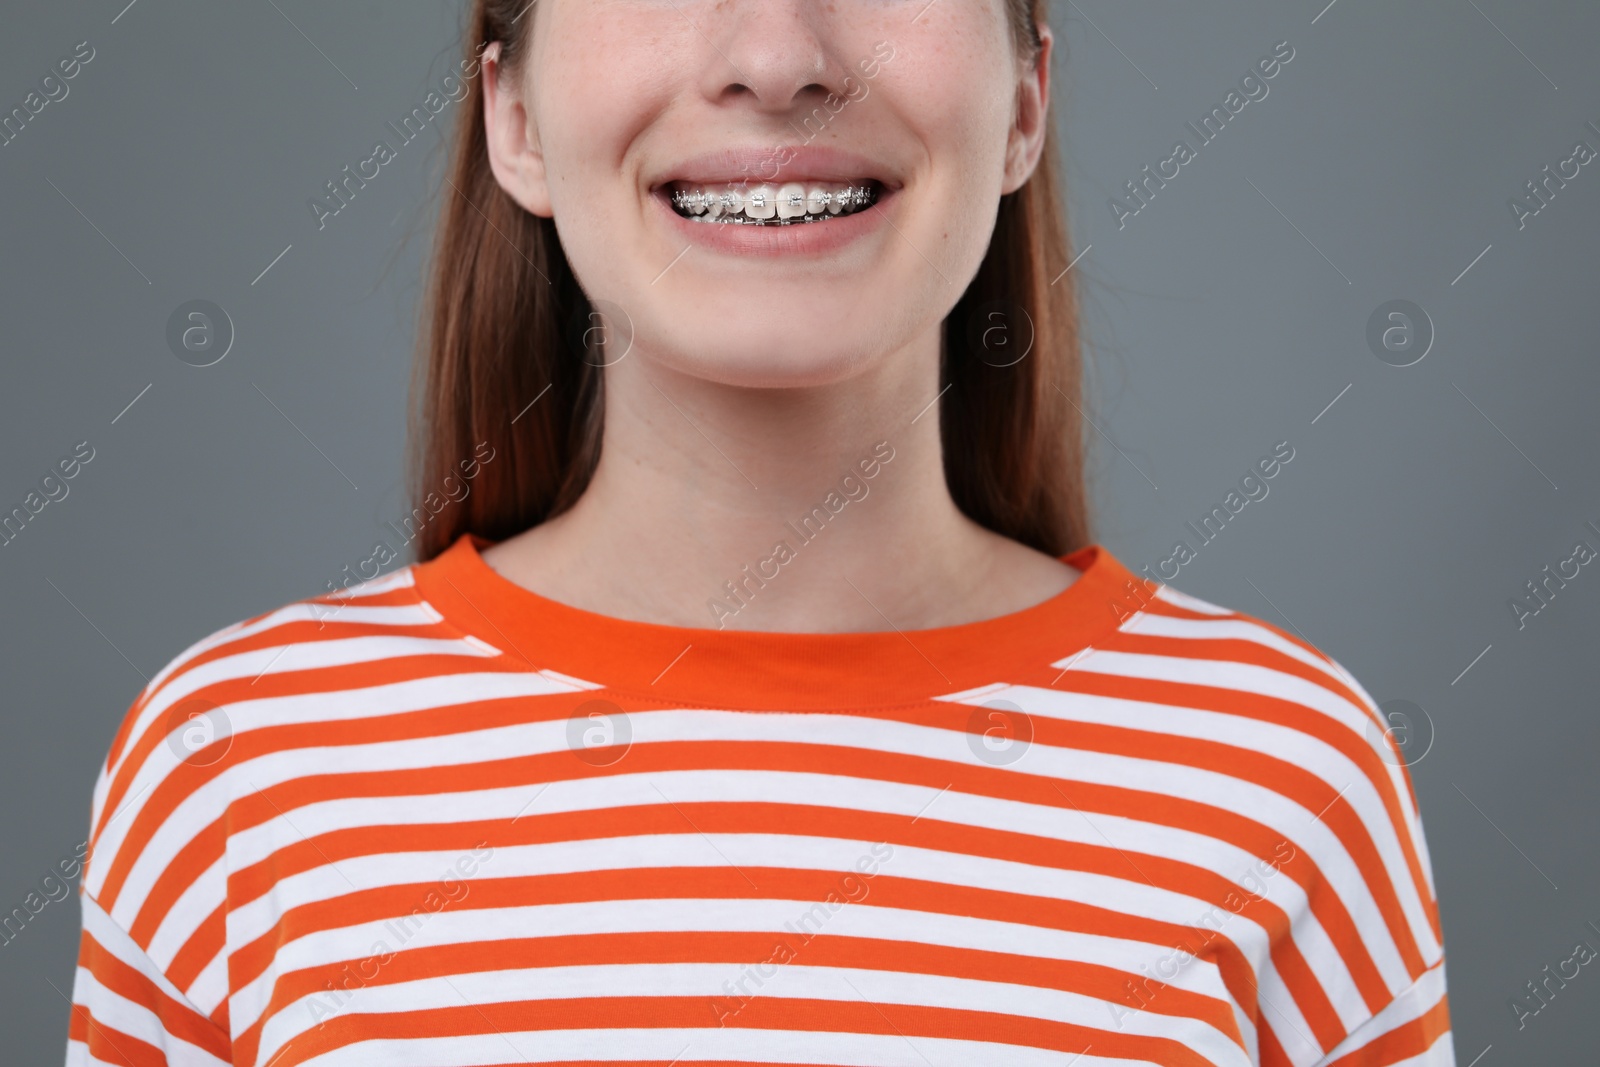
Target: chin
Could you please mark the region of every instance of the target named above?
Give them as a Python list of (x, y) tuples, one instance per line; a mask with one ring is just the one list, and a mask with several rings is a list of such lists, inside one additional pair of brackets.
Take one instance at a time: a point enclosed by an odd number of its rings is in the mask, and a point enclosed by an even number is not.
[(681, 374), (743, 389), (805, 389), (850, 381), (872, 364), (872, 355), (856, 343), (849, 346), (827, 346), (823, 344), (801, 344), (794, 338), (775, 338), (769, 325), (761, 335), (753, 333), (741, 344), (723, 334), (717, 338), (703, 338), (699, 344), (658, 354), (658, 361)]
[(871, 365), (876, 351), (865, 346), (859, 333), (852, 339), (819, 337), (810, 331), (790, 323), (777, 330), (771, 320), (739, 324), (719, 323), (715, 332), (699, 331), (673, 338), (668, 344), (651, 351), (662, 364), (680, 373), (726, 385), (757, 389), (801, 388), (831, 385), (856, 377)]
[(685, 315), (678, 299), (647, 306), (652, 323), (639, 322), (640, 336), (650, 335), (652, 340), (642, 346), (652, 359), (680, 373), (723, 384), (751, 388), (815, 388), (860, 378), (937, 327), (947, 309), (922, 294), (908, 301), (903, 294), (912, 285), (869, 285), (852, 280), (773, 287), (788, 295), (757, 300), (750, 294), (770, 288), (743, 284), (709, 285), (695, 316)]

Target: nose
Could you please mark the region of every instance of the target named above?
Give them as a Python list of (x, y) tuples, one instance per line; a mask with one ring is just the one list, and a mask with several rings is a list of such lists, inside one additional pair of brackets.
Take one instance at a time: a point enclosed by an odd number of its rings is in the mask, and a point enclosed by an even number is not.
[(742, 105), (773, 116), (787, 116), (803, 104), (811, 106), (830, 93), (844, 94), (843, 82), (847, 72), (833, 52), (825, 4), (816, 0), (725, 0), (704, 14), (695, 11), (695, 21), (706, 45), (700, 83), (703, 94), (714, 105)]

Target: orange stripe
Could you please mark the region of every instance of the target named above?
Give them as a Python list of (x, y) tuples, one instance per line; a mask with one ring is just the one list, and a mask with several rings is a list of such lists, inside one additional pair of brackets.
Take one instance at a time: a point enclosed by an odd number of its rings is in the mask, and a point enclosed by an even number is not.
[(226, 903), (220, 903), (194, 931), (175, 955), (167, 970), (169, 980), (179, 989), (188, 989), (203, 970), (221, 952), (226, 949)]
[[(1113, 1031), (986, 1012), (846, 1001), (828, 1001), (758, 997), (727, 1025), (731, 1029), (870, 1034), (912, 1041), (925, 1038), (1007, 1043), (1054, 1050), (1071, 1057), (1092, 1047), (1095, 1053), (1168, 1067), (1212, 1067), (1207, 1060), (1175, 1040), (1129, 1035)], [(323, 1025), (296, 1037), (275, 1064), (286, 1067), (359, 1041), (420, 1039), (448, 1035), (504, 1035), (517, 1032), (618, 1027), (643, 1028), (714, 1027), (719, 1014), (715, 997), (647, 997), (643, 998), (575, 998), (552, 1002), (514, 1002), (431, 1009), (390, 1014), (362, 1013), (358, 1020), (347, 1013), (325, 1021)]]
[[(1058, 808), (1071, 807), (1167, 825), (1223, 840), (1259, 857), (1272, 856), (1282, 841), (1271, 829), (1240, 815), (1205, 804), (1115, 787), (1060, 782), (1005, 770), (944, 763), (892, 753), (770, 742), (665, 742), (636, 746), (612, 768), (592, 768), (567, 751), (458, 767), (302, 777), (240, 801), (242, 825), (250, 825), (306, 804), (339, 797), (415, 795), (535, 784), (594, 775), (688, 769), (728, 769), (804, 771), (905, 782), (928, 787), (931, 795), (945, 788)], [(1304, 852), (1282, 868), (1308, 892), (1315, 913), (1344, 951), (1347, 963), (1366, 997), (1382, 1003), (1388, 993), (1349, 915)], [(270, 884), (257, 874), (255, 883), (230, 880), (229, 896), (240, 904), (253, 899)], [(592, 826), (599, 812), (573, 814), (583, 825)], [(339, 833), (359, 837), (373, 831), (353, 829)], [(304, 849), (299, 862), (316, 866)], [(888, 815), (889, 825), (910, 821)], [(518, 823), (541, 821), (530, 813)], [(577, 837), (603, 836), (580, 832)]]
[(227, 849), (227, 823), (220, 817), (192, 836), (161, 871), (141, 902), (140, 908), (128, 931), (139, 944), (148, 944), (155, 934), (160, 923), (184, 892), (205, 873)]
[[(486, 840), (497, 847), (637, 834), (728, 833), (799, 832), (837, 838), (878, 841), (1139, 880), (1197, 898), (1211, 908), (1197, 908), (1195, 932), (1204, 938), (1210, 930), (1199, 922), (1204, 915), (1238, 913), (1266, 928), (1280, 942), (1274, 956), (1285, 982), (1319, 1031), (1337, 1039), (1340, 1024), (1332, 1005), (1288, 935), (1289, 917), (1269, 901), (1234, 896), (1234, 884), (1211, 871), (1160, 857), (1142, 855), (1136, 860), (1110, 846), (1089, 845), (937, 822), (929, 815), (912, 824), (905, 817), (836, 809), (760, 804), (687, 803), (636, 808), (521, 816), (513, 828), (503, 820), (464, 824), (399, 825), (338, 831), (291, 844), (232, 877), (229, 898), (241, 901), (254, 899), (278, 880), (311, 868), (360, 856), (403, 850), (463, 852)], [(417, 886), (411, 896), (419, 899), (431, 886)], [(1242, 907), (1231, 906), (1231, 900), (1248, 900)]]
[[(235, 788), (226, 809), (206, 813), (139, 900), (123, 902), (134, 943), (144, 946), (239, 833), (324, 801), (463, 793), (669, 771), (795, 772), (856, 778), (1054, 809), (1063, 818), (1122, 817), (1217, 842), (1213, 856), (1189, 863), (1092, 838), (1081, 841), (941, 821), (938, 810), (891, 815), (815, 802), (669, 802), (440, 824), (347, 826), (284, 844), (212, 889), (207, 914), (167, 966), (167, 978), (186, 991), (224, 954), (231, 993), (268, 972), (285, 943), (317, 932), (452, 909), (673, 899), (826, 901), (849, 871), (670, 866), (492, 878), (492, 866), (461, 882), (468, 895), (441, 903), (436, 882), (380, 887), (285, 909), (249, 944), (228, 944), (228, 915), (301, 872), (366, 856), (657, 835), (760, 834), (874, 842), (1147, 884), (1194, 899), (1197, 915), (1187, 925), (1065, 899), (896, 876), (890, 864), (867, 880), (866, 905), (1139, 941), (1156, 954), (1186, 950), (1213, 965), (1228, 999), (1204, 995), (1088, 959), (1067, 962), (1020, 952), (815, 934), (798, 949), (799, 965), (893, 971), (1054, 989), (1158, 1018), (1207, 1024), (1243, 1046), (1235, 1012), (1252, 1022), (1263, 1067), (1288, 1067), (1283, 1019), (1259, 998), (1256, 965), (1214, 920), (1237, 916), (1267, 931), (1270, 965), (1323, 1050), (1347, 1038), (1333, 1002), (1352, 991), (1322, 987), (1334, 961), (1307, 957), (1293, 939), (1291, 916), (1267, 899), (1245, 899), (1219, 853), (1236, 849), (1293, 879), (1373, 1014), (1393, 1000), (1369, 950), (1390, 936), (1413, 979), (1427, 970), (1421, 920), (1414, 928), (1400, 902), (1409, 879), (1437, 942), (1441, 923), (1414, 828), (1415, 784), (1403, 766), (1397, 779), (1361, 733), (1302, 703), (1217, 685), (1133, 678), (1049, 666), (1086, 645), (1116, 653), (1271, 670), (1345, 700), (1377, 728), (1380, 720), (1330, 658), (1293, 634), (1243, 614), (1213, 615), (1146, 598), (1145, 613), (1197, 621), (1195, 638), (1128, 633), (1089, 617), (1132, 574), (1098, 548), (1073, 558), (1086, 569), (1075, 600), (1057, 600), (1012, 626), (926, 632), (953, 688), (1004, 682), (1229, 716), (1294, 731), (1348, 758), (1376, 792), (1403, 858), (1389, 868), (1377, 845), (1387, 828), (1364, 822), (1334, 783), (1250, 744), (1186, 738), (1160, 730), (1034, 717), (1034, 742), (1070, 759), (1075, 751), (1151, 761), (1155, 773), (1115, 787), (969, 763), (851, 747), (818, 732), (814, 741), (669, 741), (635, 745), (617, 765), (595, 768), (565, 750), (451, 766), (296, 775), (261, 792)], [(527, 672), (506, 630), (555, 668), (628, 688), (483, 699), (463, 683), (464, 702), (351, 720), (263, 725), (237, 735), (223, 761), (180, 764), (147, 791), (120, 847), (97, 862), (101, 902), (115, 907), (141, 854), (194, 794), (243, 762), (274, 756), (292, 769), (300, 751), (442, 738), (500, 727), (558, 723), (598, 697), (636, 716), (686, 706), (761, 714), (829, 714), (957, 732), (968, 731), (973, 705), (891, 696), (896, 683), (911, 697), (940, 686), (924, 657), (868, 636), (716, 647), (680, 664), (664, 690), (644, 685), (681, 647), (673, 627), (652, 630), (646, 656), (623, 640), (584, 643), (581, 613), (515, 589), (459, 544), (407, 586), (357, 601), (308, 597), (328, 618), (283, 623), (261, 634), (229, 637), (175, 666), (160, 686), (140, 692), (113, 740), (94, 841), (129, 797), (140, 769), (166, 742), (169, 723), (133, 728), (165, 686), (232, 655), (358, 637), (438, 639), (441, 651), (299, 669), (206, 684), (192, 696), (224, 705), (303, 695), (338, 702), (348, 690), (456, 675)], [(1179, 1038), (1128, 1036), (1109, 1015), (1106, 1029), (990, 1012), (757, 996), (726, 1022), (740, 1027), (1005, 1042), (1187, 1067), (1206, 1063)], [(299, 1036), (277, 1067), (362, 1041), (564, 1028), (715, 1026), (717, 997), (611, 997), (446, 1007), (392, 1014), (343, 1013)], [(671, 963), (747, 964), (769, 958), (781, 932), (654, 932), (514, 938), (404, 949), (359, 984), (387, 984), (503, 968)], [(1216, 774), (1319, 813), (1377, 903), (1379, 917), (1362, 929), (1306, 851), (1227, 801), (1160, 793), (1160, 764)], [(221, 998), (209, 1020), (85, 936), (80, 962), (120, 995), (149, 1008), (173, 1032), (228, 1058), (228, 1001), (219, 988), (195, 995)], [(254, 1059), (262, 1029), (275, 1014), (347, 977), (350, 960), (276, 975), (263, 1013), (231, 1049), (241, 1063)], [(1444, 1001), (1340, 1061), (1336, 1067), (1386, 1067), (1418, 1054), (1450, 1030)], [(110, 1063), (161, 1065), (159, 1049), (96, 1025), (90, 1003), (74, 1005), (70, 1032)], [(425, 592), (448, 610), (440, 623), (343, 622), (340, 607), (419, 606)], [(1312, 663), (1245, 637), (1205, 637), (1207, 621), (1255, 625), (1309, 655)], [(873, 648), (874, 675), (852, 696), (855, 657), (811, 656), (821, 648)], [(471, 634), (503, 650), (502, 656), (452, 655), (449, 643)], [(981, 632), (1005, 655), (975, 651), (965, 634)], [(468, 619), (459, 582), (488, 615)], [(680, 683), (712, 700), (661, 696)], [(770, 680), (741, 656), (759, 646)], [(608, 619), (596, 632), (622, 636), (630, 624)]]
[[(156, 721), (148, 725), (119, 768), (93, 832), (99, 834), (118, 811), (138, 768), (180, 722), (162, 722), (193, 700), (221, 706), (244, 701), (360, 688), (369, 685), (433, 677), (459, 672), (509, 670), (508, 665), (474, 656), (410, 652), (393, 658), (333, 665), (296, 671), (280, 669), (290, 664), (279, 661), (280, 670), (250, 678), (231, 678), (200, 687), (179, 700)], [(179, 678), (207, 662), (254, 649), (275, 647), (284, 643), (279, 628), (219, 646), (190, 663), (141, 697), (124, 721), (123, 730), (128, 734), (147, 704)], [(402, 636), (395, 631), (415, 631), (405, 635), (448, 641), (453, 635), (436, 624), (429, 627), (389, 627), (365, 623), (358, 628), (373, 636)], [(295, 642), (303, 645), (363, 635), (345, 631)], [(315, 631), (316, 623), (294, 624)]]
[[(1256, 1019), (1258, 1037), (1258, 1054), (1261, 1067), (1295, 1067), (1294, 1062), (1277, 1039), (1274, 1024), (1257, 1010)], [(1298, 1035), (1295, 1040), (1300, 1045)]]
[[(225, 756), (205, 766), (192, 762), (180, 763), (148, 793), (114, 858), (99, 896), (112, 908), (139, 853), (187, 797), (231, 766), (270, 753), (317, 747), (327, 743), (322, 735), (332, 727), (344, 740), (331, 743), (360, 744), (364, 729), (373, 719), (339, 723), (316, 722), (264, 728), (236, 734)], [(248, 679), (237, 679), (203, 688), (174, 707), (181, 711), (190, 699), (200, 699), (219, 706), (255, 699), (339, 691), (344, 688), (471, 672), (491, 672), (505, 668), (467, 657), (411, 655), (396, 661), (329, 668), (299, 674), (361, 671), (361, 679), (344, 679), (352, 684), (325, 690), (283, 676), (263, 675), (255, 688)], [(142, 763), (157, 746), (165, 743), (168, 732), (159, 722), (148, 728), (116, 777), (105, 806), (105, 823), (128, 791)], [(419, 728), (418, 721), (459, 719), (464, 710), (458, 706), (400, 713), (385, 718), (408, 722), (411, 732), (403, 736), (426, 738), (451, 731)], [(382, 679), (369, 677), (381, 665)], [(367, 731), (366, 741), (381, 739)]]
[(809, 940), (792, 934), (698, 932), (572, 935), (467, 943), (406, 950), (386, 945), (383, 953), (284, 974), (275, 982), (270, 1002), (258, 1022), (241, 1034), (235, 1046), (237, 1057), (249, 1063), (256, 1054), (262, 1029), (272, 1016), (304, 997), (331, 989), (353, 992), (363, 988), (509, 968), (630, 964), (717, 963), (728, 965), (730, 980), (753, 962), (784, 958), (785, 964), (916, 973), (1061, 990), (1120, 1004), (1128, 1015), (1146, 1010), (1169, 1017), (1195, 1019), (1215, 1028), (1244, 1048), (1230, 1006), (1224, 1002), (1158, 982), (1138, 997), (1126, 988), (1144, 976), (1103, 966), (976, 950), (954, 949), (913, 943), (815, 934)]
[[(780, 832), (783, 825), (807, 827), (814, 833), (838, 823), (832, 835), (948, 848), (1025, 862), (1045, 862), (1054, 853), (1057, 865), (1132, 878), (1128, 865), (1161, 874), (1163, 885), (1221, 904), (1231, 886), (1212, 873), (1155, 857), (1144, 857), (1144, 864), (1112, 850), (941, 824), (930, 818), (919, 830), (902, 817), (798, 808), (791, 817), (764, 816), (764, 806), (690, 805), (694, 825), (720, 832)], [(397, 826), (383, 829), (355, 828), (292, 844), (259, 864), (233, 875), (228, 892), (235, 905), (256, 898), (277, 880), (295, 872), (356, 855), (431, 847), (469, 848), (485, 837), (462, 838), (458, 828)], [(551, 840), (577, 840), (620, 833), (685, 832), (681, 805), (645, 816), (643, 808), (524, 817), (522, 832), (506, 837), (500, 822), (470, 827), (503, 844)], [(1303, 853), (1282, 868), (1306, 888), (1314, 911), (1337, 939), (1341, 926), (1350, 933), (1345, 949), (1365, 997), (1380, 1007), (1386, 992), (1352, 924), (1332, 893), (1311, 891), (1323, 882)], [(1321, 1039), (1337, 1034), (1337, 1016), (1292, 947), (1281, 951), (1282, 974)], [(476, 767), (321, 777), (323, 782), (356, 780), (370, 786), (373, 778), (450, 776), (454, 783), (429, 782), (422, 789), (393, 788), (376, 790), (376, 795), (438, 791), (450, 787), (485, 788), (494, 784)], [(304, 795), (317, 780), (306, 777), (268, 791), (279, 798), (260, 797), (263, 817), (329, 797), (327, 790)], [(661, 744), (637, 747), (621, 765), (635, 771), (663, 768), (638, 762), (675, 745)], [(1270, 857), (1272, 834), (1258, 827), (1254, 855)], [(773, 743), (727, 743), (726, 747), (752, 748), (771, 759)], [(911, 758), (843, 751), (853, 761)], [(1274, 908), (1262, 925), (1286, 929), (1286, 919)], [(1010, 772), (983, 770), (994, 781), (1017, 780)], [(794, 759), (777, 759), (773, 767), (802, 770)], [(591, 772), (563, 751), (553, 758)], [(1105, 806), (1086, 802), (1080, 794), (1076, 806), (1105, 811)], [(1224, 836), (1215, 821), (1208, 830), (1212, 836)], [(1214, 888), (1198, 887), (1194, 879), (1210, 880)], [(999, 847), (1009, 837), (1019, 842), (1008, 849)], [(426, 843), (441, 833), (444, 838), (436, 847)], [(701, 758), (692, 765), (705, 766), (718, 762)], [(1072, 782), (1074, 793), (1090, 790)], [(1058, 803), (1047, 795), (1034, 802)], [(531, 757), (550, 763), (551, 756)]]
[[(229, 961), (235, 990), (263, 974), (280, 945), (317, 932), (346, 926), (353, 916), (376, 919), (400, 917), (449, 909), (489, 909), (548, 904), (645, 899), (778, 899), (821, 902), (838, 890), (839, 872), (759, 868), (707, 867), (621, 870), (474, 880), (467, 895), (455, 903), (430, 908), (425, 899), (433, 885), (396, 886), (361, 891), (288, 909), (270, 931), (235, 950)], [(1217, 966), (1225, 987), (1237, 1003), (1246, 1006), (1254, 1002), (1255, 978), (1249, 961), (1231, 940), (1207, 937), (1210, 931), (1122, 913), (1075, 902), (901, 878), (880, 872), (871, 880), (869, 898), (873, 906), (975, 918), (1137, 941), (1169, 949), (1199, 950)]]
[(69, 1028), (69, 1040), (84, 1043), (94, 1059), (121, 1067), (168, 1067), (165, 1055), (152, 1045), (121, 1031), (105, 1026), (95, 1019), (88, 1008), (74, 1004)]
[[(1236, 747), (1174, 738), (1169, 735), (1073, 724), (1070, 735), (1074, 747), (1138, 756), (1145, 755), (1194, 766), (1272, 787), (1273, 771), (1287, 780), (1276, 783), (1277, 790), (1318, 811), (1337, 793), (1321, 779), (1262, 757), (1253, 757)], [(485, 718), (466, 713), (466, 706), (384, 717), (405, 721), (398, 725), (377, 720), (292, 726), (254, 731), (240, 738), (225, 763), (312, 744), (366, 743), (437, 735), (428, 720), (449, 715), (456, 725), (470, 723), (474, 729), (531, 719), (522, 701), (494, 701), (497, 713)], [(1383, 875), (1382, 863), (1354, 812), (1341, 799), (1328, 812), (1344, 830), (1340, 835), (1369, 883), (1413, 976), (1425, 969), (1395, 895)], [(157, 792), (139, 815), (124, 852), (128, 860), (117, 864), (100, 894), (113, 903), (132, 861), (133, 853), (190, 791), (177, 785), (180, 777), (198, 777), (194, 787), (212, 778), (224, 764), (208, 768), (180, 768)], [(1381, 1005), (1385, 988), (1365, 961), (1349, 960), (1352, 970), (1365, 972), (1360, 981), (1371, 1008)], [(563, 718), (591, 694), (561, 694), (539, 700), (555, 703), (536, 719)], [(471, 788), (477, 766), (388, 773), (423, 776), (439, 773), (465, 780), (460, 788)], [(878, 777), (878, 753), (862, 757), (859, 777)], [(1041, 743), (1049, 743), (1049, 733), (1062, 731), (1064, 724), (1047, 721), (1038, 726)], [(1237, 763), (1249, 758), (1261, 766), (1257, 774), (1248, 777), (1237, 773)], [(417, 793), (451, 791), (435, 782), (395, 791)], [(965, 728), (964, 710), (943, 710), (952, 728)], [(1186, 754), (1187, 747), (1216, 753), (1208, 760)], [(163, 914), (168, 901), (156, 896), (156, 915)], [(1429, 899), (1425, 882), (1419, 884), (1420, 896)], [(696, 766), (697, 761), (685, 759), (679, 769)], [(180, 883), (171, 895), (173, 899), (184, 888)], [(1392, 799), (1392, 789), (1378, 790)], [(197, 776), (184, 774), (196, 770), (203, 772)]]
[[(1408, 828), (1409, 821), (1382, 758), (1367, 744), (1323, 714), (1294, 703), (1233, 690), (1167, 682), (1139, 682), (1152, 693), (1142, 699), (1224, 712), (1249, 718), (1278, 722), (1329, 743), (1362, 769), (1383, 802), (1407, 862), (1408, 871), (1432, 919), (1435, 940), (1442, 939), (1420, 857)], [(1375, 729), (1384, 730), (1385, 724), (1354, 691), (1338, 681), (1295, 660), (1244, 641), (1145, 637), (1119, 634), (1116, 650), (1138, 651), (1147, 644), (1149, 653), (1177, 658), (1220, 659), (1252, 663), (1295, 675), (1326, 689), (1352, 704)], [(1084, 671), (1072, 676), (1072, 689), (1090, 692), (1096, 684), (1110, 684), (1119, 677)], [(1198, 643), (1218, 647), (1209, 651), (1228, 652), (1227, 656), (1185, 657)], [(1413, 811), (1419, 810), (1408, 767), (1400, 766)], [(1279, 710), (1277, 716), (1261, 709)], [(1413, 978), (1421, 972), (1413, 968)]]
[(1332, 1063), (1329, 1067), (1388, 1067), (1421, 1054), (1450, 1031), (1447, 997), (1442, 995), (1440, 1000), (1422, 1015), (1388, 1032)]
[(153, 1012), (165, 1031), (226, 1060), (229, 1056), (229, 1043), (225, 1034), (219, 1032), (201, 1015), (188, 1006), (172, 999), (148, 977), (107, 950), (90, 934), (85, 932), (80, 946), (79, 965), (89, 970), (102, 985), (133, 1003), (145, 1006)]

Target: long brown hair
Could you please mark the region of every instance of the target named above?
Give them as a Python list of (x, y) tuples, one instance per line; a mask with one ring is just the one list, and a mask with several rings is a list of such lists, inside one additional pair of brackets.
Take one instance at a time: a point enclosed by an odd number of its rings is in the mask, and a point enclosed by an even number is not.
[[(600, 456), (604, 371), (592, 348), (591, 308), (565, 257), (551, 219), (531, 215), (500, 188), (489, 167), (482, 92), (470, 91), (454, 131), (412, 397), (411, 489), (421, 522), (414, 550), (418, 563), (433, 558), (467, 531), (498, 542), (570, 508), (587, 486)], [(940, 415), (945, 477), (956, 506), (981, 525), (1052, 555), (1064, 555), (1090, 541), (1081, 417), (1082, 367), (1073, 279), (1065, 272), (1069, 247), (1053, 121), (1040, 163), (1024, 186), (1001, 198), (994, 235), (978, 273), (943, 324)], [(466, 40), (473, 63), (487, 43), (498, 41), (504, 74), (516, 77), (526, 54), (528, 0), (474, 0)], [(1019, 53), (1029, 63), (1038, 53), (1046, 0), (1006, 0)], [(470, 493), (432, 514), (419, 506), (459, 480), (486, 442), (493, 460), (477, 465)], [(1032, 341), (1024, 359), (1009, 354)]]

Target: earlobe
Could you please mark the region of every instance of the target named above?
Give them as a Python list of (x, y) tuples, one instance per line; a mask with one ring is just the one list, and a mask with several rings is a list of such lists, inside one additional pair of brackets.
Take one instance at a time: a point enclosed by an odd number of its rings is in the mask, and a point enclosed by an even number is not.
[(1041, 23), (1038, 27), (1041, 46), (1019, 81), (1013, 123), (1008, 139), (1003, 193), (1011, 193), (1021, 187), (1033, 173), (1041, 156), (1049, 128), (1050, 76), (1050, 63), (1053, 47), (1053, 36), (1048, 26)]
[(501, 79), (500, 42), (495, 42), (484, 51), (481, 69), (483, 101), (483, 115), (490, 168), (498, 184), (519, 204), (532, 214), (544, 217), (552, 216), (544, 162), (531, 119), (520, 95), (507, 89)]

